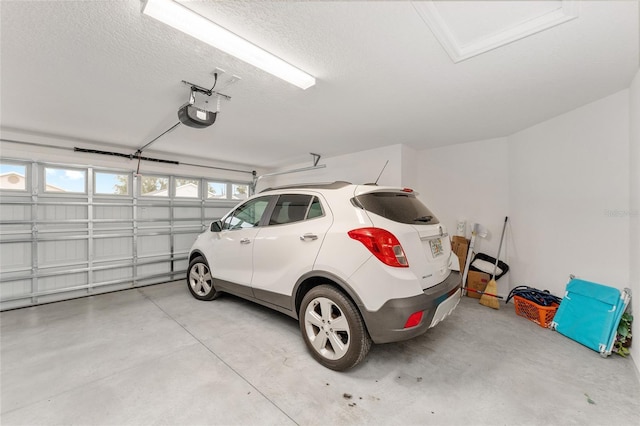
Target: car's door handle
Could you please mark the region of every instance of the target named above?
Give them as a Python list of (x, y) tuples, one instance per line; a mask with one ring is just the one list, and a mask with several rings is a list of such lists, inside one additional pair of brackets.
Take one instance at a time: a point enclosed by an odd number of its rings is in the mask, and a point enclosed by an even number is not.
[(244, 238), (240, 240), (240, 243), (243, 244), (250, 244), (251, 242), (252, 241), (248, 238)]
[(300, 240), (302, 241), (317, 240), (318, 238), (318, 236), (314, 234), (309, 233), (303, 234), (305, 235), (300, 236)]

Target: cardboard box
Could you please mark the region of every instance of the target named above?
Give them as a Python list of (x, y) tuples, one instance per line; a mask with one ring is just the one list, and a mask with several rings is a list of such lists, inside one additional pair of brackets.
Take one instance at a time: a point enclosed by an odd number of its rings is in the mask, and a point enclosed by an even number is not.
[(491, 275), (481, 272), (473, 271), (469, 271), (467, 277), (467, 296), (473, 298), (479, 298), (483, 295), (470, 290), (482, 291), (481, 292), (485, 290), (487, 285), (491, 278)]
[(464, 237), (460, 236), (453, 236), (451, 242), (452, 251), (455, 253), (459, 260), (461, 274), (464, 269), (465, 264), (468, 251), (469, 244), (469, 240)]

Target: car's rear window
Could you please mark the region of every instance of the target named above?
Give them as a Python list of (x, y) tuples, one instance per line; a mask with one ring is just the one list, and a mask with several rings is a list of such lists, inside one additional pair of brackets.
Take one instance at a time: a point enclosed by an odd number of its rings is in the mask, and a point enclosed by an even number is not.
[(355, 205), (368, 211), (396, 222), (408, 224), (438, 224), (439, 220), (435, 216), (421, 201), (416, 198), (415, 194), (408, 193), (386, 192), (374, 192), (358, 196), (353, 199)]

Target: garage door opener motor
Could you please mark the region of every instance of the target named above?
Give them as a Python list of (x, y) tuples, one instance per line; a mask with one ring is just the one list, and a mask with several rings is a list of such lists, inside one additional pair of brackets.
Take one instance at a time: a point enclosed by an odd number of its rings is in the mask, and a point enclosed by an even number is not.
[(192, 85), (190, 89), (189, 101), (183, 105), (178, 110), (178, 117), (181, 123), (187, 126), (195, 128), (205, 128), (213, 125), (217, 117), (220, 102), (218, 96), (218, 101), (216, 111), (212, 111), (197, 107), (195, 104), (195, 93), (197, 92), (204, 93), (211, 96), (204, 88), (204, 90), (198, 86)]

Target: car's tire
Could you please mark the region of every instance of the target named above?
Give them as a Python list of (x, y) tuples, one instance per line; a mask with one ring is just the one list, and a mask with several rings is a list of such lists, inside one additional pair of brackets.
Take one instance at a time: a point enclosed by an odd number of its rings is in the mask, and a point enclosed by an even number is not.
[(361, 315), (351, 300), (339, 290), (330, 285), (321, 285), (311, 289), (303, 298), (299, 313), (299, 324), (303, 338), (313, 357), (322, 365), (332, 370), (341, 371), (354, 367), (365, 358), (370, 349), (372, 343)]
[(220, 295), (216, 290), (213, 284), (213, 279), (211, 275), (209, 267), (205, 260), (202, 256), (196, 257), (190, 262), (187, 273), (187, 285), (191, 293), (196, 299), (208, 301), (216, 298)]

